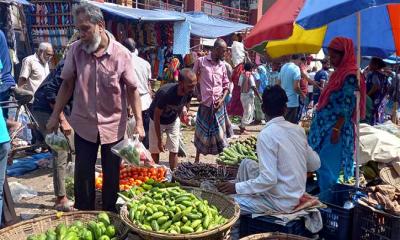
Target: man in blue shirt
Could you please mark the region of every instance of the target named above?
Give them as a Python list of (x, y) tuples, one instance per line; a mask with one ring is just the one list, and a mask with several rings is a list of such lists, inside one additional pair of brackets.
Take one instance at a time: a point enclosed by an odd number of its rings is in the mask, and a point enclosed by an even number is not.
[(1, 226), (1, 221), (3, 206), (3, 189), (5, 178), (8, 154), (10, 150), (10, 139), (6, 125), (6, 123), (5, 119), (3, 115), (2, 108), (0, 108), (0, 224)]
[(282, 66), (281, 70), (279, 74), (279, 81), (281, 86), (285, 91), (288, 98), (287, 108), (287, 112), (285, 115), (285, 119), (288, 121), (296, 124), (298, 119), (297, 116), (299, 104), (299, 96), (301, 93), (300, 84), (301, 76), (301, 72), (299, 66), (301, 62), (299, 55), (292, 55), (291, 61)]
[(328, 80), (328, 76), (329, 64), (328, 60), (325, 59), (321, 61), (322, 65), (322, 69), (316, 73), (315, 77), (314, 78), (315, 82), (318, 84), (319, 88), (314, 87), (313, 92), (313, 104), (315, 105), (317, 104), (321, 93), (321, 88), (322, 90), (325, 84)]
[[(14, 86), (15, 86), (15, 81), (11, 73), (12, 69), (12, 64), (6, 39), (4, 33), (0, 29), (0, 102), (3, 101), (8, 101), (10, 97), (10, 88)], [(3, 109), (3, 114), (6, 120), (8, 117), (8, 111), (7, 109)]]

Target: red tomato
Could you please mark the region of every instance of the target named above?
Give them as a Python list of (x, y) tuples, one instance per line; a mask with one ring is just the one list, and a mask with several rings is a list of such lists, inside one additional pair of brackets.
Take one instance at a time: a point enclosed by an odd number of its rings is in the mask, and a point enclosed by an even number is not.
[(157, 173), (157, 169), (155, 168), (151, 168), (150, 167), (149, 172), (151, 175), (155, 175)]

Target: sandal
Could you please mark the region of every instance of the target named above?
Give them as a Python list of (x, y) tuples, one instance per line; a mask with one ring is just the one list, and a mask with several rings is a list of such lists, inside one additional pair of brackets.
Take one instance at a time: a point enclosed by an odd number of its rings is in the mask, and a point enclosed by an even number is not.
[(64, 203), (55, 204), (53, 208), (57, 211), (65, 212), (69, 212), (76, 211), (76, 209), (72, 206), (74, 205), (73, 202), (69, 201), (68, 201)]

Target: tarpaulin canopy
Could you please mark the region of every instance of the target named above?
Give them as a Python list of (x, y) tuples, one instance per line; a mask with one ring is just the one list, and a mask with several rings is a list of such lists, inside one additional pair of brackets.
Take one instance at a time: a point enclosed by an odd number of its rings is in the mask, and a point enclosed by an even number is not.
[(133, 20), (142, 21), (184, 21), (185, 17), (175, 14), (171, 11), (163, 11), (149, 10), (127, 7), (119, 5), (110, 3), (101, 3), (92, 1), (88, 1), (89, 3), (94, 5), (98, 7), (102, 10), (107, 13), (126, 18)]
[(13, 3), (25, 5), (31, 5), (31, 3), (30, 3), (26, 0), (0, 0), (0, 3)]
[(177, 13), (183, 16), (185, 16), (187, 21), (191, 23), (191, 34), (201, 37), (208, 38), (216, 38), (224, 36), (253, 27), (252, 25), (251, 25), (225, 20), (215, 17), (210, 16), (202, 12), (188, 12), (184, 13)]
[(190, 23), (191, 29), (191, 34), (201, 37), (208, 38), (215, 38), (225, 36), (235, 32), (244, 30), (253, 26), (221, 19), (219, 18), (213, 17), (201, 12), (189, 12), (183, 13), (175, 11), (161, 10), (149, 10), (127, 7), (110, 3), (102, 3), (91, 1), (87, 1), (91, 4), (95, 5), (105, 12), (111, 14), (121, 17), (138, 21), (186, 21)]

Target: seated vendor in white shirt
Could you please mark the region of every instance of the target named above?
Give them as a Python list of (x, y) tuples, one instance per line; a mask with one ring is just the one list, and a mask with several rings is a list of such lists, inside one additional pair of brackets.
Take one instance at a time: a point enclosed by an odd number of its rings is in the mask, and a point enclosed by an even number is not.
[(283, 117), (287, 108), (286, 104), (288, 99), (284, 90), (280, 86), (276, 85), (266, 89), (263, 94), (263, 101), (262, 108), (268, 121), (264, 129), (259, 133), (257, 141), (257, 151), (259, 163), (248, 159), (242, 161), (237, 175), (236, 183), (228, 182), (223, 183), (218, 186), (219, 191), (226, 194), (235, 194), (234, 199), (240, 206), (242, 214), (273, 213), (290, 213), (299, 204), (299, 200), (305, 192), (307, 173), (315, 171), (320, 167), (320, 160), (318, 154), (312, 150), (308, 143), (304, 130), (299, 126), (286, 121)]

